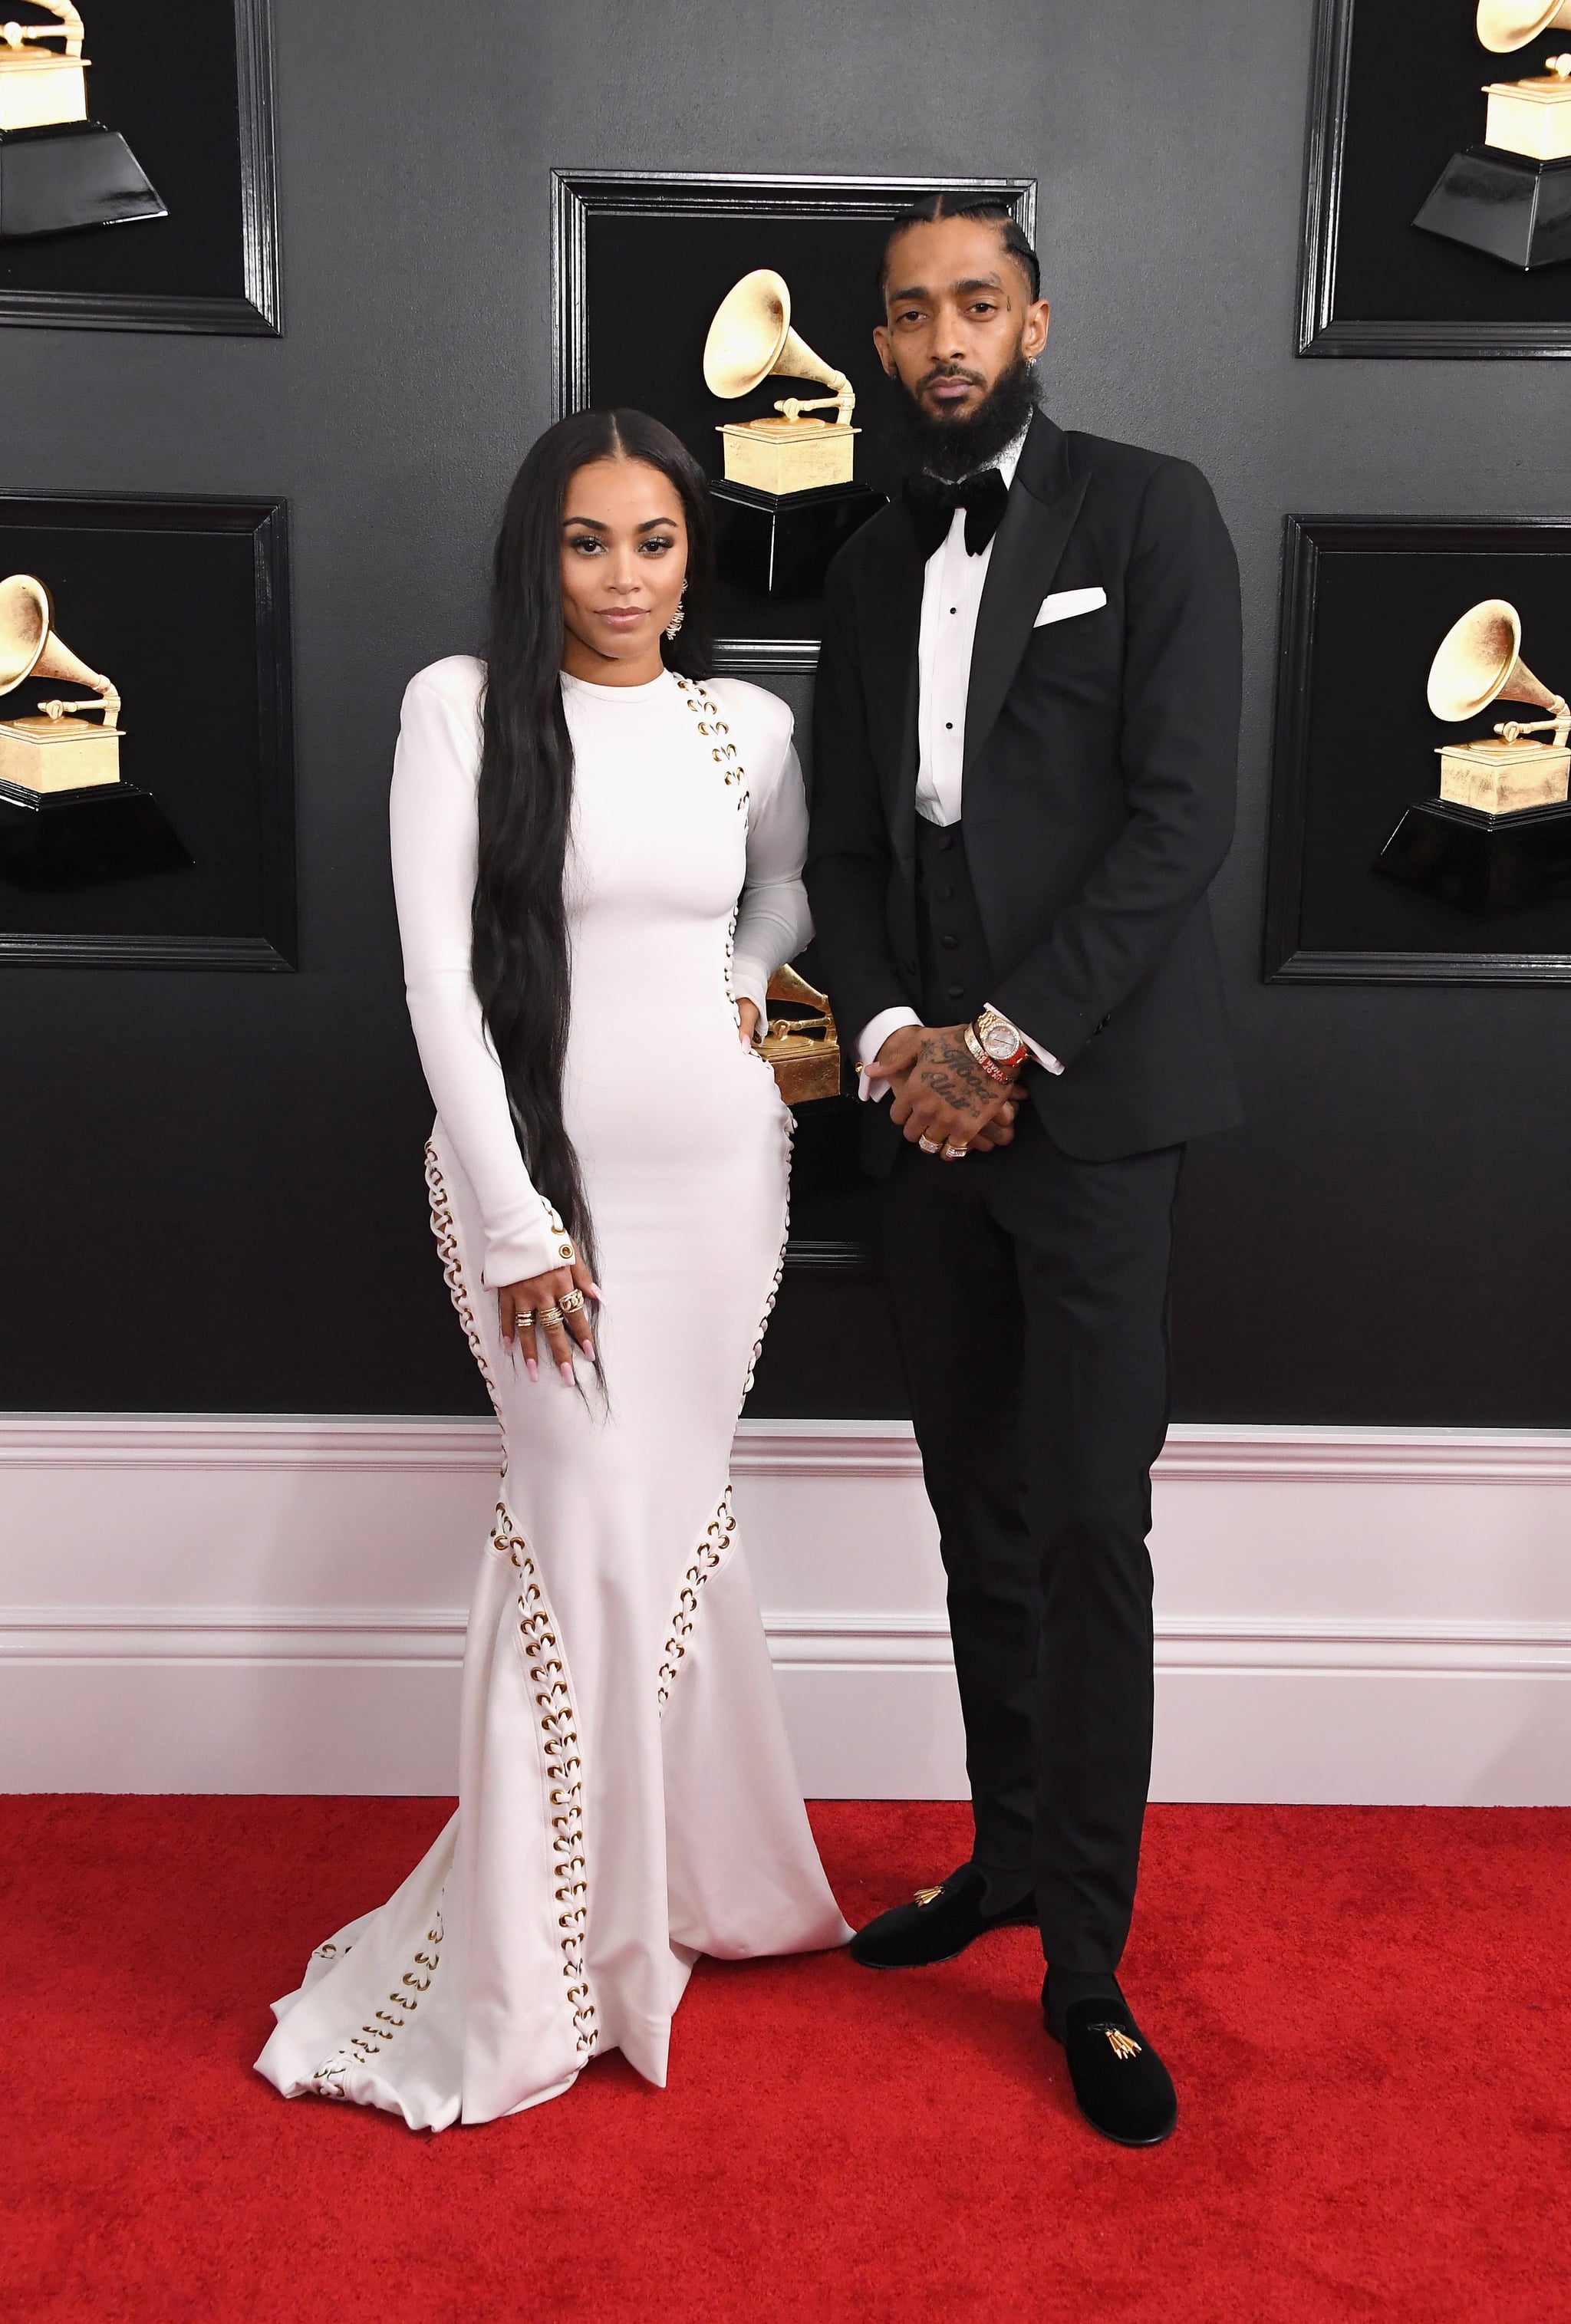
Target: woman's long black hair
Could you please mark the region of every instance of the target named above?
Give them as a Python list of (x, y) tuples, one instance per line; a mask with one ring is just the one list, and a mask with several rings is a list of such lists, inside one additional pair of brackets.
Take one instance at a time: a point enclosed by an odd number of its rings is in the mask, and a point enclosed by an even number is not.
[(572, 474), (590, 461), (618, 456), (641, 461), (664, 475), (681, 500), (688, 536), (687, 587), (680, 633), (662, 645), (667, 666), (699, 679), (712, 674), (713, 535), (707, 484), (696, 461), (670, 430), (642, 411), (619, 409), (574, 414), (548, 429), (531, 448), (509, 493), (494, 552), (478, 798), (478, 864), (473, 907), (472, 978), (504, 1075), (521, 1153), (535, 1186), (554, 1204), (584, 1261), (594, 1270), (594, 1239), (580, 1167), (564, 1120), (562, 1084), (570, 1010), (570, 957), (563, 886), (572, 809), (573, 759), (559, 682), (564, 640), (560, 570), (564, 498)]

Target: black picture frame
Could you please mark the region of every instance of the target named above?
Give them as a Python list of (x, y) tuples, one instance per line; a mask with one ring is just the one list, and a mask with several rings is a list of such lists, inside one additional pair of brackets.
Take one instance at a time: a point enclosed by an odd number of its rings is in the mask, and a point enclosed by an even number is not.
[[(1549, 359), (1571, 357), (1571, 263), (1519, 275), (1502, 262), (1417, 228), (1410, 221), (1453, 153), (1483, 141), (1483, 86), (1492, 62), (1498, 78), (1511, 78), (1511, 59), (1492, 59), (1476, 42), (1470, 6), (1417, 21), (1408, 0), (1317, 0), (1311, 71), (1298, 320), (1298, 353), (1312, 358)], [(1519, 73), (1532, 69), (1535, 51), (1523, 51)]]
[[(556, 420), (603, 399), (596, 393), (590, 313), (596, 292), (592, 244), (602, 228), (617, 221), (645, 221), (670, 227), (672, 258), (681, 255), (681, 223), (773, 222), (793, 229), (809, 224), (843, 225), (871, 283), (869, 235), (922, 194), (941, 189), (997, 194), (1008, 203), (1028, 235), (1035, 235), (1035, 179), (1005, 176), (975, 179), (626, 171), (557, 169), (552, 171), (552, 412)], [(717, 668), (739, 674), (809, 674), (817, 667), (819, 640), (809, 618), (799, 634), (763, 637), (732, 632), (716, 640)], [(697, 378), (701, 328), (735, 273), (692, 290), (693, 315), (683, 318), (688, 337), (698, 329), (697, 344), (682, 356)], [(873, 362), (867, 329), (858, 325), (853, 344), (820, 346), (819, 352), (852, 373)], [(630, 346), (605, 362), (606, 369), (636, 377), (641, 317), (629, 326)], [(706, 446), (696, 439), (693, 448), (711, 474), (716, 466), (711, 432)], [(679, 297), (685, 270), (673, 264), (660, 278)], [(643, 402), (615, 381), (605, 400)], [(758, 255), (742, 263), (773, 264), (761, 240)], [(859, 475), (869, 441), (864, 435), (859, 447)]]
[(1557, 654), (1571, 654), (1571, 516), (1289, 516), (1286, 519), (1273, 747), (1262, 973), (1267, 983), (1553, 984), (1571, 982), (1571, 899), (1483, 918), (1406, 889), (1375, 872), (1372, 862), (1407, 807), (1437, 792), (1432, 753), (1440, 742), (1486, 728), (1495, 712), (1483, 712), (1468, 729), (1443, 725), (1429, 715), (1424, 696), (1428, 664), (1449, 623), (1479, 599), (1503, 595), (1523, 612), (1523, 658), (1557, 669)]
[[(287, 503), (273, 499), (0, 492), (0, 572), (38, 571), (53, 593), (59, 633), (85, 660), (108, 670), (124, 694), (122, 773), (157, 799), (193, 858), (189, 867), (37, 896), (0, 879), (0, 964), (289, 972), (298, 967)], [(82, 627), (83, 575), (99, 574), (97, 611)], [(126, 576), (147, 576), (142, 593), (125, 586)], [(0, 700), (0, 716), (24, 697)]]
[[(95, 82), (113, 74), (116, 48), (131, 39), (144, 46), (199, 27), (211, 48), (192, 64), (200, 84), (185, 92), (174, 67), (148, 65), (147, 113), (139, 114), (137, 81), (122, 71), (103, 107), (171, 206), (170, 219), (118, 227), (93, 227), (0, 246), (0, 324), (276, 337), (282, 327), (274, 145), (271, 0), (231, 0), (233, 57), (223, 33), (222, 0), (209, 0), (215, 21), (171, 7), (135, 13), (101, 0), (88, 14), (89, 56), (98, 55), (89, 72), (89, 112), (95, 104)], [(171, 88), (210, 132), (199, 141), (186, 134), (169, 103)], [(141, 238), (160, 234), (174, 220), (179, 239), (161, 254)], [(194, 212), (201, 217), (201, 235), (185, 230)]]

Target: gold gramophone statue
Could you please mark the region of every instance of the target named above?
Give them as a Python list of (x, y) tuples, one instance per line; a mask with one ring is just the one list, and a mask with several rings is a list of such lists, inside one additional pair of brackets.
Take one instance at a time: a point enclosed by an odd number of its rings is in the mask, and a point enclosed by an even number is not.
[(827, 998), (788, 964), (776, 971), (767, 985), (768, 1001), (799, 1007), (803, 1013), (789, 1018), (771, 1018), (770, 1029), (758, 1043), (759, 1050), (772, 1069), (783, 1100), (792, 1105), (838, 1094), (840, 1087), (840, 1054), (835, 1020)]
[[(777, 375), (824, 383), (834, 391), (829, 396), (805, 401), (790, 398), (774, 402), (773, 416), (722, 425), (725, 479), (775, 493), (852, 483), (855, 429), (851, 424), (856, 399), (847, 378), (819, 357), (790, 327), (790, 294), (783, 277), (767, 267), (746, 274), (728, 293), (712, 320), (704, 352), (704, 379), (712, 394), (729, 401), (749, 394), (766, 378)], [(834, 424), (806, 416), (832, 406), (836, 410)]]
[(0, 242), (164, 217), (168, 212), (120, 134), (88, 117), (83, 19), (71, 0), (26, 0), (37, 12), (52, 20), (0, 23)]
[(1474, 604), (1452, 625), (1436, 652), (1428, 675), (1427, 698), (1434, 716), (1455, 724), (1474, 720), (1498, 700), (1534, 705), (1550, 714), (1540, 720), (1496, 722), (1490, 735), (1439, 745), (1440, 796), (1408, 808), (1375, 868), (1469, 910), (1494, 911), (1571, 891), (1571, 704), (1542, 684), (1520, 658), (1520, 617), (1511, 603), (1496, 597)]
[[(1436, 716), (1455, 724), (1473, 719), (1499, 698), (1535, 705), (1553, 714), (1546, 720), (1497, 724), (1490, 738), (1440, 747), (1441, 798), (1497, 816), (1566, 802), (1571, 771), (1571, 709), (1563, 696), (1549, 692), (1520, 658), (1520, 620), (1516, 609), (1503, 599), (1491, 599), (1472, 607), (1447, 632), (1430, 668), (1428, 703)], [(1527, 739), (1552, 728), (1552, 743)]]
[(50, 679), (91, 689), (86, 696), (42, 698), (33, 709), (0, 721), (0, 876), (29, 888), (72, 886), (186, 865), (190, 860), (151, 796), (120, 776), (120, 696), (112, 679), (90, 669), (57, 634), (49, 589), (34, 576), (20, 573), (0, 581), (0, 697)]
[[(1487, 105), (1484, 142), (1455, 153), (1413, 223), (1427, 231), (1465, 244), (1526, 272), (1571, 258), (1571, 52), (1547, 57), (1538, 75), (1484, 84)], [(1493, 54), (1511, 54), (1558, 29), (1571, 32), (1571, 0), (1478, 0), (1476, 25), (1480, 44)]]
[[(725, 480), (716, 485), (717, 561), (723, 579), (774, 600), (811, 595), (820, 586), (828, 563), (844, 540), (883, 504), (883, 496), (854, 481), (855, 396), (848, 379), (813, 351), (791, 327), (790, 293), (783, 278), (772, 269), (758, 268), (742, 278), (721, 302), (708, 330), (702, 364), (706, 385), (717, 399), (738, 401), (774, 376), (818, 383), (832, 390), (826, 397), (777, 400), (769, 414), (721, 425)], [(817, 416), (833, 405), (833, 422)]]

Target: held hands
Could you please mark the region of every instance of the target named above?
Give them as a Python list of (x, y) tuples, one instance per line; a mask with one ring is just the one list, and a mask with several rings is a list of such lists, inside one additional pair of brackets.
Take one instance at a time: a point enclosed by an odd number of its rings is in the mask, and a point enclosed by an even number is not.
[(892, 1084), (892, 1118), (902, 1126), (906, 1139), (955, 1160), (968, 1151), (985, 1152), (1011, 1142), (1021, 1093), (1018, 1083), (1000, 1084), (983, 1071), (966, 1045), (963, 1026), (943, 1028), (905, 1027), (893, 1031), (880, 1049), (873, 1070)]
[(582, 1261), (576, 1259), (570, 1264), (501, 1288), (497, 1295), (503, 1342), (515, 1357), (522, 1353), (530, 1379), (538, 1380), (537, 1329), (544, 1333), (545, 1341), (567, 1386), (576, 1384), (571, 1358), (576, 1347), (593, 1366), (596, 1360), (587, 1302), (603, 1296)]

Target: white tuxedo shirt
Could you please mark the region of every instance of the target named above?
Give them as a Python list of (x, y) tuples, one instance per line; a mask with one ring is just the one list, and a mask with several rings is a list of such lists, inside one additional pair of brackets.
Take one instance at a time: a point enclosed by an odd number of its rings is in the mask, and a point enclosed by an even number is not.
[[(965, 736), (971, 664), (980, 604), (992, 555), (992, 540), (977, 556), (967, 553), (965, 538), (966, 511), (957, 508), (945, 540), (928, 559), (924, 572), (918, 655), (919, 669), (917, 812), (937, 826), (948, 826), (961, 818)], [(863, 1028), (857, 1056), (865, 1069), (893, 1030), (924, 1021), (915, 1010), (901, 1005), (881, 1012)], [(1028, 430), (1022, 429), (993, 463), (1011, 487)], [(859, 1087), (863, 1099), (879, 1099), (887, 1092), (887, 1081), (863, 1069)], [(1051, 1054), (1030, 1041), (1032, 1053), (1049, 1072), (1061, 1074), (1062, 1066)], [(1052, 599), (1042, 609), (1052, 619)]]

